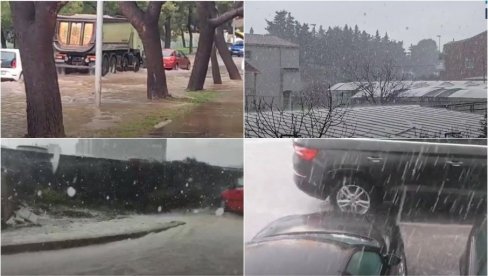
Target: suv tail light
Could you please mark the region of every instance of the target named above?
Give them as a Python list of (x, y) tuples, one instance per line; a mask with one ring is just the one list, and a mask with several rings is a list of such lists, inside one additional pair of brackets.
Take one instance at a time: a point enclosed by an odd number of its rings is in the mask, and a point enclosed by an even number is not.
[(13, 59), (11, 63), (11, 68), (15, 69), (16, 67), (16, 59)]
[(316, 149), (308, 148), (296, 145), (294, 145), (294, 149), (296, 154), (302, 159), (308, 161), (312, 160), (317, 156), (318, 150)]

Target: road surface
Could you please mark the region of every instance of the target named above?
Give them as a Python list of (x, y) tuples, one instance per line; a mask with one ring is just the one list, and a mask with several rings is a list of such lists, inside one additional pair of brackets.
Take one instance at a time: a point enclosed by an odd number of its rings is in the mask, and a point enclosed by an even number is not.
[(216, 216), (212, 214), (163, 215), (173, 220), (185, 221), (186, 225), (181, 226), (162, 232), (148, 235), (141, 238), (99, 245), (59, 250), (17, 254), (11, 255), (2, 255), (1, 268), (2, 275), (70, 275), (79, 274), (102, 275), (119, 275), (206, 274), (242, 274), (243, 260), (243, 229), (242, 216), (227, 213), (222, 216)]
[[(246, 139), (245, 144), (245, 185), (246, 189), (245, 204), (245, 241), (249, 241), (258, 232), (269, 223), (281, 217), (289, 215), (310, 213), (330, 209), (328, 202), (321, 201), (308, 196), (298, 189), (293, 182), (292, 159), (293, 151), (291, 139)], [(458, 264), (460, 255), (464, 249), (471, 226), (468, 224), (442, 223), (437, 218), (435, 223), (414, 223), (404, 221), (400, 223), (400, 227), (405, 245), (408, 273), (414, 275), (422, 275), (459, 274)], [(423, 214), (427, 216), (438, 216), (435, 214)]]

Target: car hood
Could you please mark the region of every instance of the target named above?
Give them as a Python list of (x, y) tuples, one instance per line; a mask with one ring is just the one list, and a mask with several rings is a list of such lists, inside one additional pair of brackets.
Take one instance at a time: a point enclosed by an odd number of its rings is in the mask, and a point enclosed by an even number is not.
[(277, 220), (273, 222), (256, 235), (253, 241), (257, 241), (261, 239), (274, 236), (295, 234), (310, 233), (318, 234), (323, 233), (341, 234), (370, 239), (377, 242), (378, 246), (383, 248), (386, 246), (384, 238), (385, 232), (383, 228), (394, 222), (390, 219), (377, 216), (365, 215), (358, 215), (335, 212), (320, 212), (309, 214), (288, 216)]
[(314, 240), (302, 239), (275, 239), (254, 243), (247, 244), (245, 251), (245, 270), (247, 275), (270, 275), (274, 274), (281, 275), (339, 275), (350, 255), (350, 248), (344, 247), (339, 244), (331, 243), (318, 242)]

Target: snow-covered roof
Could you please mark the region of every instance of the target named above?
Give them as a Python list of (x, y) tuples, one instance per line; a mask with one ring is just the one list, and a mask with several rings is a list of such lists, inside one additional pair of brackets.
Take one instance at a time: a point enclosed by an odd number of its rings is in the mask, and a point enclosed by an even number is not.
[(286, 47), (298, 48), (299, 46), (298, 45), (285, 40), (275, 36), (270, 35), (254, 34), (245, 34), (246, 43), (245, 41), (246, 46), (250, 45), (265, 46)]
[(341, 91), (356, 90), (358, 87), (358, 85), (353, 82), (349, 82), (347, 83), (338, 83), (332, 86), (331, 89), (331, 90), (336, 91)]
[[(477, 138), (481, 134), (480, 129), (480, 125), (483, 115), (472, 113), (466, 113), (439, 108), (423, 107), (416, 105), (388, 105), (384, 106), (355, 107), (342, 110), (336, 109), (337, 114), (344, 114), (343, 119), (334, 123), (323, 137), (335, 138), (346, 137), (387, 138), (444, 138), (446, 133), (456, 132), (460, 132), (464, 138)], [(279, 133), (291, 133), (291, 125), (292, 111), (285, 111), (282, 116), (276, 112), (263, 112), (259, 114), (266, 117), (268, 122), (272, 122), (274, 126), (279, 126)], [(258, 119), (258, 113), (254, 112), (246, 113), (246, 137), (266, 137), (265, 131), (258, 133), (253, 133), (251, 129), (256, 130), (266, 128), (262, 126), (266, 120)], [(300, 131), (300, 135), (305, 138), (315, 136), (310, 135), (310, 129), (303, 127)], [(306, 116), (305, 121), (303, 125), (310, 126), (310, 117)], [(294, 123), (298, 122), (295, 116)], [(326, 114), (326, 109), (322, 113)], [(325, 118), (323, 114), (321, 118)]]
[[(400, 86), (408, 88), (410, 89), (402, 93), (400, 97), (438, 97), (461, 98), (470, 98), (487, 99), (487, 83), (482, 81), (416, 81), (412, 82), (406, 81)], [(331, 88), (332, 92), (337, 91), (357, 90), (359, 86), (359, 83), (350, 82), (348, 83), (338, 83)], [(361, 97), (364, 93), (358, 92), (352, 97)], [(379, 94), (378, 89), (375, 93)], [(373, 85), (377, 85), (376, 81)]]

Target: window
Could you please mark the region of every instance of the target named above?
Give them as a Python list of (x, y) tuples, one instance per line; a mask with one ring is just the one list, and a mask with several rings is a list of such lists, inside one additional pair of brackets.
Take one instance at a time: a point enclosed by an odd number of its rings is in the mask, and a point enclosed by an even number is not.
[(465, 59), (465, 68), (468, 69), (474, 69), (474, 58), (470, 58), (468, 57), (466, 58)]
[(346, 272), (352, 275), (380, 275), (383, 264), (382, 259), (376, 252), (369, 251), (365, 251), (361, 250), (354, 253), (349, 262), (346, 269)]
[(291, 105), (290, 99), (291, 97), (291, 91), (289, 90), (283, 92), (283, 108), (287, 110), (291, 109), (290, 105)]
[(93, 23), (85, 23), (83, 37), (83, 45), (88, 45), (90, 42), (92, 37), (93, 31)]
[(71, 22), (71, 28), (69, 44), (72, 45), (80, 45), (81, 33), (82, 23), (77, 23), (73, 22), (72, 24)]
[(67, 44), (68, 35), (68, 31), (69, 27), (68, 22), (60, 22), (59, 27), (58, 33), (59, 41), (64, 44)]

